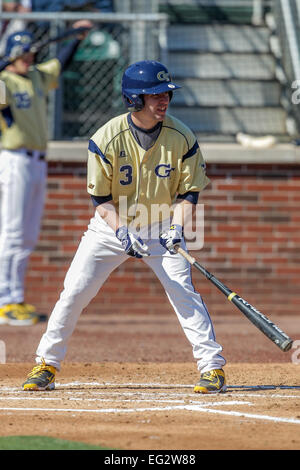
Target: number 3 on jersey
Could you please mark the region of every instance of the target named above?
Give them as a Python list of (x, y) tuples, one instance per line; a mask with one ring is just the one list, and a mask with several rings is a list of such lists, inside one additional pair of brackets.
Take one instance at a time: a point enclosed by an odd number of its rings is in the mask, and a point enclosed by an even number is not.
[(124, 165), (120, 167), (120, 171), (122, 174), (123, 178), (121, 179), (120, 180), (120, 184), (125, 185), (127, 185), (131, 183), (133, 178), (132, 177), (132, 173), (133, 171), (131, 165)]

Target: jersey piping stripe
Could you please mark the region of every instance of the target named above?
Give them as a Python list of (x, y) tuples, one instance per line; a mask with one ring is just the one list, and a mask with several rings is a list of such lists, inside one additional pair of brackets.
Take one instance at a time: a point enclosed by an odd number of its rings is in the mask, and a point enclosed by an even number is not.
[(198, 148), (199, 148), (199, 145), (197, 141), (196, 141), (192, 148), (183, 156), (182, 161), (182, 162), (188, 158), (192, 156), (196, 153)]
[(103, 161), (108, 164), (112, 166), (108, 159), (105, 156), (101, 151), (99, 148), (92, 139), (90, 139), (88, 148), (91, 152), (95, 153), (100, 156)]
[(109, 146), (113, 141), (115, 139), (121, 134), (125, 132), (130, 131), (130, 130), (131, 129), (127, 128), (123, 130), (118, 133), (107, 143), (105, 151), (106, 149), (107, 151), (107, 149)]
[(162, 125), (162, 128), (166, 128), (171, 129), (177, 132), (183, 136), (185, 139), (188, 147), (188, 141), (185, 135), (177, 129), (173, 127), (164, 125)]

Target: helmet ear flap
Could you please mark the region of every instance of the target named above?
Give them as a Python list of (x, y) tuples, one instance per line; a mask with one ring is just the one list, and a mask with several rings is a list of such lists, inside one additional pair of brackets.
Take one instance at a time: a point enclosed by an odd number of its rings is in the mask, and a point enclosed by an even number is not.
[(144, 102), (143, 95), (136, 95), (132, 96), (123, 92), (122, 96), (124, 105), (129, 110), (127, 111), (134, 112), (140, 111), (142, 110), (144, 106)]

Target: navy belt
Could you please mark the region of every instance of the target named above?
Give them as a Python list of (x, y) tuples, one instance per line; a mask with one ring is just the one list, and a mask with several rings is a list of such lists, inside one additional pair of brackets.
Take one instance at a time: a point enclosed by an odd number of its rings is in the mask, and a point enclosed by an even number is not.
[[(30, 157), (34, 157), (34, 156), (37, 151), (28, 150), (26, 149), (25, 151), (26, 155)], [(39, 153), (38, 158), (40, 160), (44, 160), (46, 158), (46, 154), (44, 153)]]

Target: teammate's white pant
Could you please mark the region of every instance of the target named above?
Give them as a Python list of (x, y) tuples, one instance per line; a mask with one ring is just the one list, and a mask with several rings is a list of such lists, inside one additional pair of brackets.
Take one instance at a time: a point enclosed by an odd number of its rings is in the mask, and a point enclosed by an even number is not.
[(0, 186), (1, 192), (0, 201), (1, 205), (0, 212), (0, 307), (6, 304), (23, 302), (24, 298), (24, 281), (28, 259), (36, 244), (39, 235), (40, 225), (45, 200), (47, 169), (47, 163), (38, 159), (37, 156), (28, 157), (24, 152), (3, 150), (0, 155)]
[[(61, 361), (65, 358), (67, 344), (82, 311), (91, 301), (112, 271), (128, 258), (113, 231), (96, 213), (83, 237), (66, 276), (63, 290), (49, 320), (47, 330), (43, 336), (38, 347), (36, 361), (40, 363), (42, 357), (48, 365), (52, 365), (59, 370)], [(160, 280), (175, 311), (182, 327), (193, 348), (194, 357), (197, 361), (198, 369), (202, 372), (222, 367), (226, 362), (221, 355), (222, 347), (216, 342), (212, 324), (207, 310), (201, 298), (200, 294), (195, 291), (191, 281), (191, 269), (189, 264), (180, 254), (172, 255), (161, 246), (158, 240), (144, 240), (150, 248), (151, 256), (141, 259), (151, 268)]]

